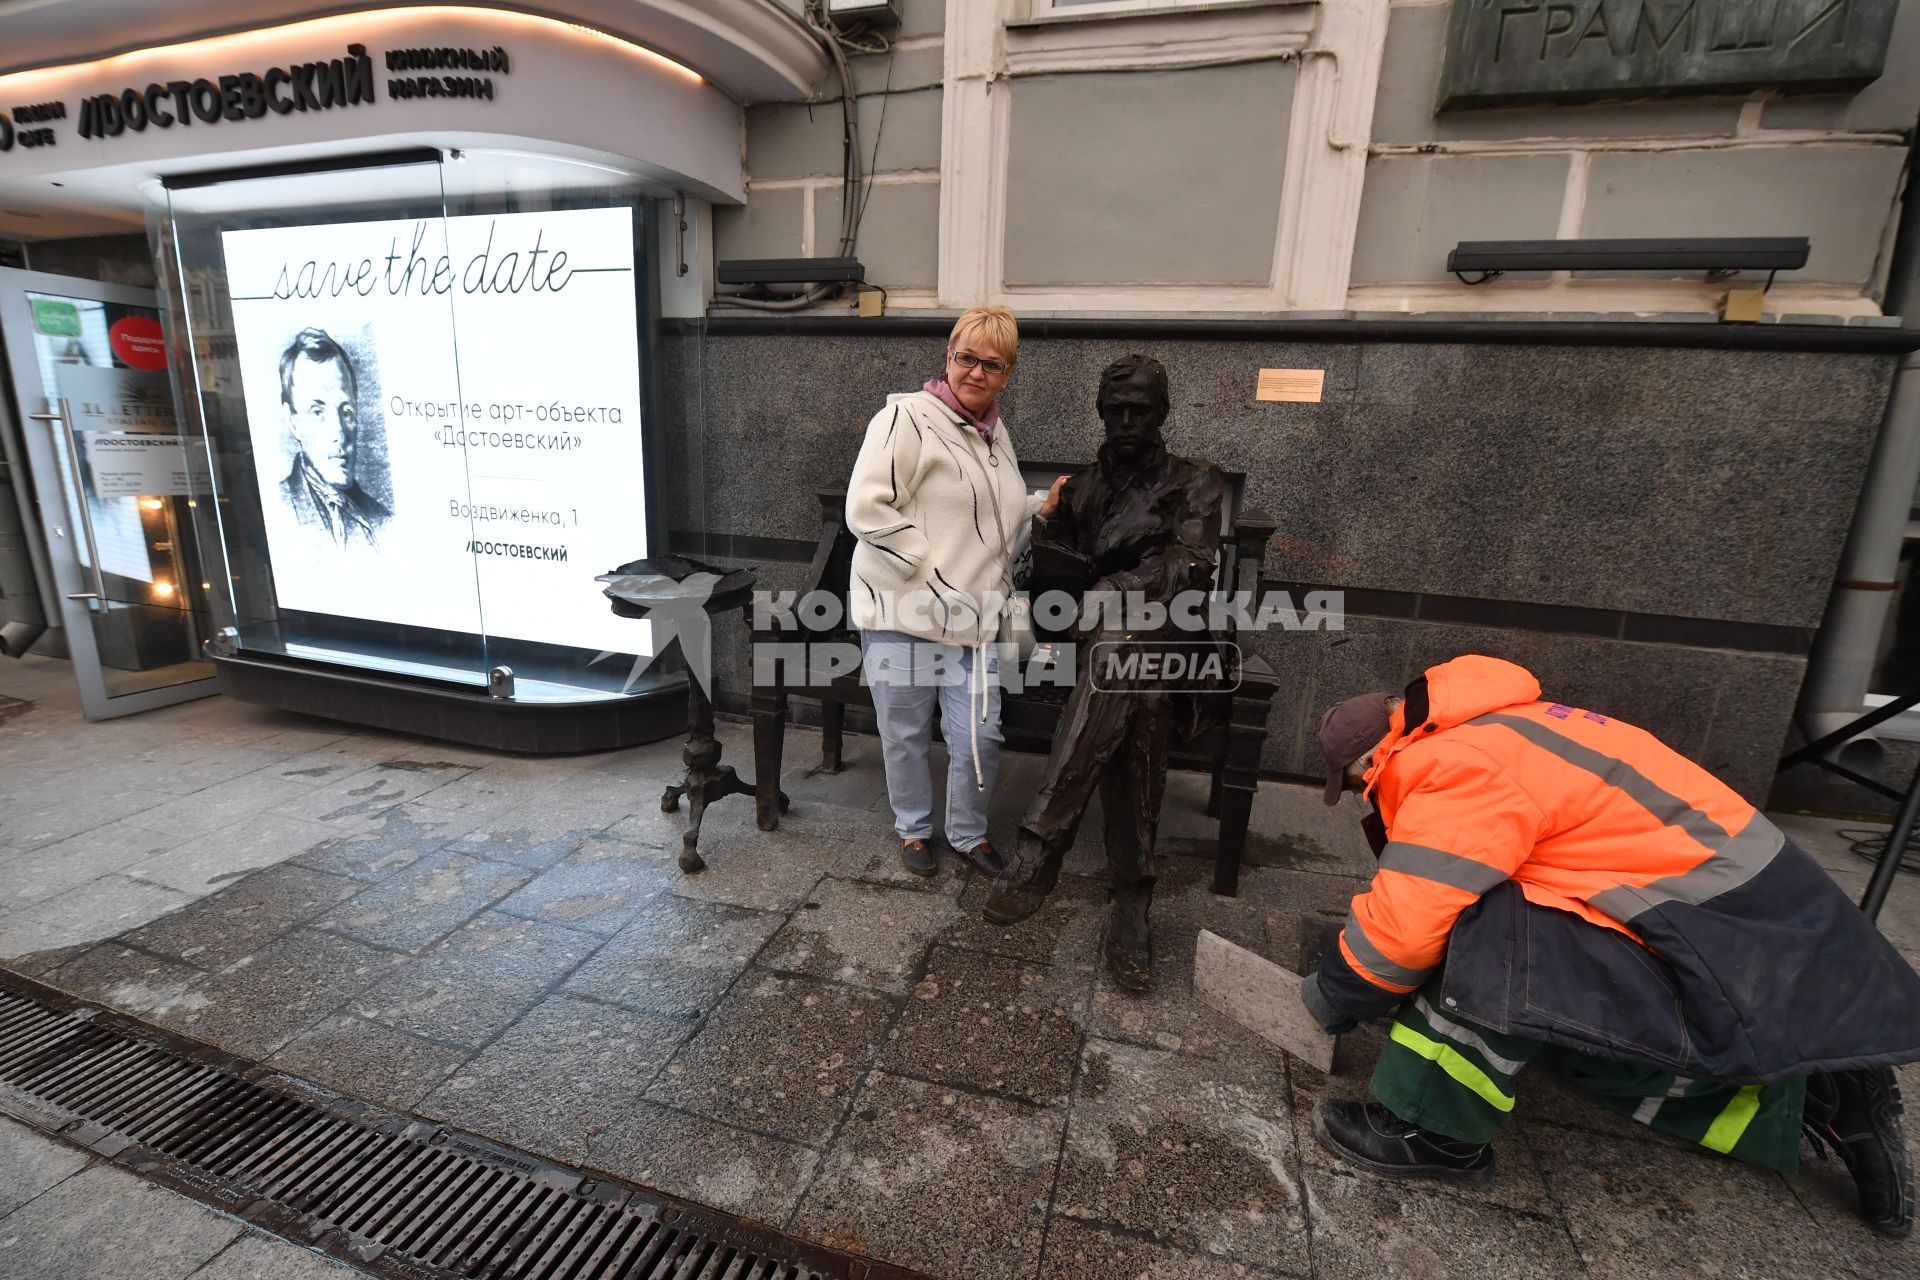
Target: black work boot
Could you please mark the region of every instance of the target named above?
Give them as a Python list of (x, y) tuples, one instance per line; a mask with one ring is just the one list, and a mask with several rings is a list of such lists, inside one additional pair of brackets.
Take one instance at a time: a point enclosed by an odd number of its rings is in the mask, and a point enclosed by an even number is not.
[(1015, 855), (1011, 861), (994, 879), (982, 915), (988, 922), (1000, 925), (1011, 925), (1035, 913), (1056, 884), (1066, 850), (1055, 850), (1046, 845), (1039, 837), (1023, 829), (1020, 833)]
[(1802, 1124), (1824, 1157), (1827, 1145), (1837, 1151), (1856, 1183), (1860, 1215), (1873, 1230), (1888, 1237), (1903, 1238), (1911, 1232), (1915, 1197), (1913, 1172), (1900, 1118), (1903, 1108), (1894, 1071), (1889, 1066), (1810, 1075)]
[(1105, 958), (1111, 973), (1120, 986), (1131, 991), (1145, 991), (1150, 987), (1152, 954), (1150, 929), (1148, 917), (1152, 896), (1152, 880), (1145, 881), (1115, 889), (1111, 907), (1110, 923), (1105, 946)]
[(937, 855), (925, 838), (903, 838), (900, 850), (902, 864), (907, 871), (920, 877), (930, 877), (936, 874), (938, 867)]
[(1343, 1160), (1382, 1176), (1407, 1179), (1429, 1178), (1481, 1187), (1492, 1184), (1495, 1173), (1495, 1157), (1490, 1145), (1460, 1142), (1431, 1133), (1397, 1117), (1381, 1103), (1328, 1099), (1317, 1103), (1312, 1114), (1312, 1129), (1321, 1145)]

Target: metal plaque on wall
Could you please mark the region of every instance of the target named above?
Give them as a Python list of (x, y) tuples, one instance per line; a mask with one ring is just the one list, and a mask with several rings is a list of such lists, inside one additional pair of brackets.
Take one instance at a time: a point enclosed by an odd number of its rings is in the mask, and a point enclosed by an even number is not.
[(1791, 92), (1857, 91), (1882, 73), (1898, 0), (1453, 0), (1438, 108), (1604, 100), (1773, 89)]

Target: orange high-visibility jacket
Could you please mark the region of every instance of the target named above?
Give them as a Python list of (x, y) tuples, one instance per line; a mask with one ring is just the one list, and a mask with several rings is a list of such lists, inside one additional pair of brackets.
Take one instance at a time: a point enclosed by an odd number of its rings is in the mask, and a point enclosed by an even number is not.
[[(1539, 683), (1523, 667), (1471, 654), (1434, 667), (1407, 692), (1365, 778), (1389, 836), (1369, 890), (1355, 898), (1338, 945), (1322, 967), (1322, 991), (1334, 1009), (1364, 1017), (1391, 1007), (1447, 964), (1445, 990), (1453, 1009), (1503, 1029), (1623, 1056), (1758, 1077), (1804, 1062), (1920, 1057), (1920, 981), (1808, 857), (1725, 784), (1651, 735), (1611, 716), (1540, 699)], [(1835, 1043), (1820, 1027), (1828, 1016), (1799, 1006), (1824, 1000), (1857, 1017), (1899, 1024)], [(1793, 993), (1787, 1034), (1755, 1036), (1752, 1026), (1782, 993)], [(1859, 1003), (1826, 995), (1841, 972), (1871, 988)], [(1815, 984), (1779, 965), (1827, 971)]]

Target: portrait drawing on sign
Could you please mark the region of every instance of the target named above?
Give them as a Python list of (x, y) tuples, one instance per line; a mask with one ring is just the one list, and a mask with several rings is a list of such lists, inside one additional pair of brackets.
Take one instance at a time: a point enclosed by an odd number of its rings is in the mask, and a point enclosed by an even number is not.
[(301, 525), (324, 535), (338, 547), (376, 547), (379, 531), (392, 514), (385, 432), (371, 342), (362, 333), (357, 341), (341, 342), (322, 329), (307, 327), (293, 336), (278, 357), (280, 404), (287, 431), (290, 467), (281, 485), (282, 499)]

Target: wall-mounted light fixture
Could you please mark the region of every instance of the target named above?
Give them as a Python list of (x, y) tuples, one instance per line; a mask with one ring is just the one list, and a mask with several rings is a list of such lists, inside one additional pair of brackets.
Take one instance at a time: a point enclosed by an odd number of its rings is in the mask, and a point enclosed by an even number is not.
[[(1703, 271), (1715, 278), (1743, 270), (1768, 270), (1770, 286), (1774, 272), (1804, 267), (1811, 247), (1808, 237), (1677, 237), (1667, 238), (1461, 242), (1449, 253), (1447, 268), (1465, 283), (1473, 286), (1508, 271)], [(1466, 272), (1481, 272), (1479, 279), (1467, 280)]]
[(729, 285), (747, 285), (859, 283), (864, 281), (864, 266), (855, 258), (779, 258), (775, 259), (723, 260), (716, 264), (717, 283)]

